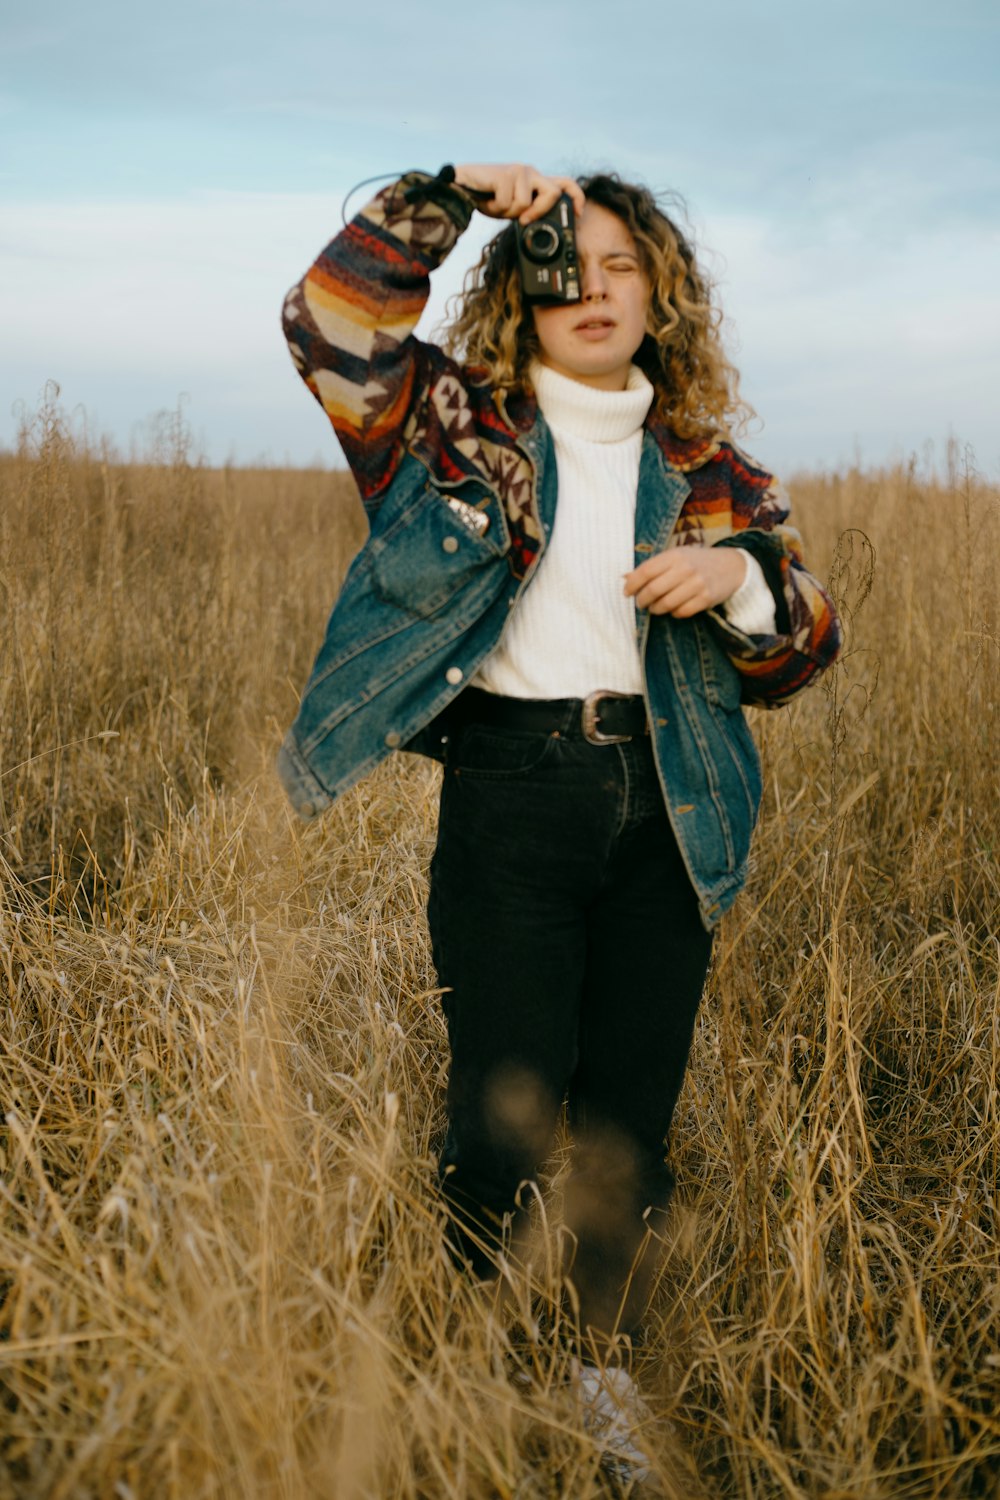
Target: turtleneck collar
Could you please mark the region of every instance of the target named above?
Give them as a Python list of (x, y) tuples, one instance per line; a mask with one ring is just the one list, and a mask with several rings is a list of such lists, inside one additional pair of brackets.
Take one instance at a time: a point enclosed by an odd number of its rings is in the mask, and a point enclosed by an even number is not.
[(609, 391), (593, 387), (563, 375), (535, 360), (530, 365), (529, 375), (540, 408), (551, 429), (595, 442), (610, 443), (622, 441), (634, 435), (642, 426), (653, 400), (655, 389), (637, 365), (630, 366), (626, 388), (622, 391)]

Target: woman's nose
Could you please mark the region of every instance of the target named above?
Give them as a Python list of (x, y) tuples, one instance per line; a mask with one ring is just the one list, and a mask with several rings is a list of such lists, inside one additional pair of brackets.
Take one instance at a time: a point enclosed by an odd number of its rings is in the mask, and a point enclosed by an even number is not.
[(584, 301), (602, 301), (606, 295), (606, 283), (602, 267), (585, 264), (582, 268), (582, 297)]

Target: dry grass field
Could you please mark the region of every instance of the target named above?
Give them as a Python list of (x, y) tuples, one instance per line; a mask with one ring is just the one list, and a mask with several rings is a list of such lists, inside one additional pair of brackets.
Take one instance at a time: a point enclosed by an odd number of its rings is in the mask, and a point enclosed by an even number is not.
[[(442, 1116), (444, 1045), (421, 909), (435, 821), (436, 767), (398, 756), (308, 828), (288, 812), (270, 767), (363, 520), (346, 478), (326, 472), (205, 469), (192, 458), (179, 420), (144, 465), (118, 463), (47, 404), (0, 467), (0, 1497), (384, 1500), (604, 1495), (595, 1452), (565, 1391), (566, 1359), (536, 1321), (555, 1283), (542, 1253), (530, 1285), (513, 1267), (498, 1293), (467, 1284), (448, 1270), (429, 1175)], [(672, 1144), (679, 1187), (638, 1375), (655, 1417), (646, 1436), (666, 1494), (681, 1500), (947, 1500), (1000, 1494), (1000, 1163), (999, 498), (955, 452), (935, 478), (928, 464), (800, 478), (791, 488), (813, 566), (831, 579), (848, 621), (848, 652), (834, 673), (790, 709), (755, 717), (767, 785), (751, 883), (720, 937)], [(555, 1153), (541, 1246), (555, 1246), (562, 1156)], [(509, 1380), (515, 1361), (532, 1371), (531, 1387)]]

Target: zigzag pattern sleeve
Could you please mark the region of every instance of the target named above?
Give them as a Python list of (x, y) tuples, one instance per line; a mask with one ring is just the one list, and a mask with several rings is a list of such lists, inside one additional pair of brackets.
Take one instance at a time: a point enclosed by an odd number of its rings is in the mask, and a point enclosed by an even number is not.
[(724, 446), (715, 461), (728, 465), (733, 509), (734, 534), (718, 544), (748, 548), (760, 564), (776, 601), (776, 633), (771, 636), (748, 636), (734, 627), (720, 611), (712, 611), (709, 618), (718, 639), (741, 677), (743, 702), (771, 709), (788, 701), (835, 660), (841, 648), (841, 628), (833, 601), (803, 563), (800, 534), (789, 523), (789, 505), (784, 491), (769, 474), (756, 468), (735, 451)]
[(426, 394), (430, 350), (412, 335), (429, 295), (429, 273), (444, 260), (472, 215), (472, 200), (460, 189), (414, 171), (380, 192), (331, 242), (284, 300), (283, 327), (296, 368), (332, 423), (366, 504), (376, 499), (389, 484), (402, 456), (404, 428)]

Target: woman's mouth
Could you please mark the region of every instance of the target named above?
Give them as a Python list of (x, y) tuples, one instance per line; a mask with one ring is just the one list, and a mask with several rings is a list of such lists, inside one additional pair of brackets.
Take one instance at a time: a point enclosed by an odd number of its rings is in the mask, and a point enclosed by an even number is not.
[(604, 337), (614, 330), (616, 325), (612, 320), (594, 318), (586, 320), (576, 325), (574, 331), (586, 338), (590, 339)]

